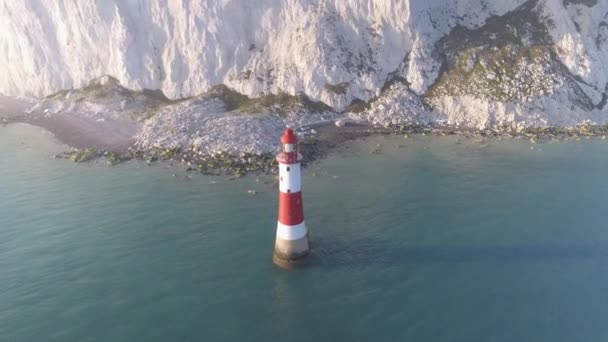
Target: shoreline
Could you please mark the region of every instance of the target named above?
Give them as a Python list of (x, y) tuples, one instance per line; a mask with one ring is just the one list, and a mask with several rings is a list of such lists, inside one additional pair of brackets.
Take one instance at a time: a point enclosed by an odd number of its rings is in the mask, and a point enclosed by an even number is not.
[[(11, 118), (0, 117), (0, 122), (4, 125), (15, 123), (23, 123), (40, 127), (52, 133), (58, 141), (72, 147), (72, 150), (57, 154), (56, 158), (69, 159), (76, 163), (80, 163), (102, 158), (111, 166), (131, 160), (140, 160), (148, 163), (161, 162), (179, 163), (186, 167), (186, 172), (196, 172), (207, 175), (224, 175), (241, 177), (250, 174), (276, 174), (276, 163), (273, 152), (247, 153), (236, 155), (225, 152), (211, 154), (195, 148), (156, 148), (145, 150), (135, 147), (133, 138), (128, 136), (128, 130), (109, 132), (125, 122), (120, 121), (108, 122), (94, 122), (82, 119), (76, 120), (71, 116), (63, 114), (58, 121), (56, 117), (33, 119), (21, 116), (15, 116)], [(608, 133), (608, 126), (581, 125), (574, 127), (558, 127), (528, 128), (517, 130), (511, 127), (480, 129), (445, 125), (378, 127), (366, 122), (346, 120), (338, 127), (334, 119), (302, 126), (296, 130), (301, 137), (301, 149), (305, 158), (304, 167), (319, 160), (349, 141), (376, 135), (402, 135), (407, 138), (419, 135), (423, 136), (430, 135), (439, 136), (456, 135), (468, 138), (483, 137), (526, 139), (531, 143), (579, 141), (584, 137), (599, 137), (605, 140)]]
[[(178, 134), (189, 134), (207, 138), (216, 137), (225, 142), (214, 146), (208, 146), (206, 141), (199, 145), (193, 143), (193, 138), (183, 139), (168, 139), (152, 143), (140, 144), (140, 134), (147, 121), (112, 111), (78, 110), (73, 108), (34, 106), (35, 101), (5, 97), (0, 97), (2, 107), (0, 111), (0, 124), (23, 123), (33, 125), (49, 131), (59, 142), (68, 145), (71, 149), (56, 156), (78, 162), (85, 162), (95, 159), (104, 158), (108, 165), (114, 165), (130, 160), (138, 160), (148, 162), (165, 161), (182, 164), (190, 172), (198, 172), (210, 175), (221, 175), (272, 174), (277, 172), (274, 156), (279, 146), (279, 136), (273, 137), (269, 135), (278, 133), (288, 121), (300, 137), (301, 151), (305, 158), (303, 166), (313, 163), (350, 141), (378, 134), (413, 135), (458, 135), (466, 137), (489, 137), (526, 139), (533, 143), (548, 141), (571, 141), (587, 136), (597, 136), (605, 139), (608, 134), (608, 125), (583, 124), (569, 127), (525, 127), (514, 122), (508, 126), (495, 126), (482, 129), (467, 126), (449, 125), (438, 122), (425, 125), (406, 124), (387, 126), (375, 125), (368, 121), (339, 114), (325, 118), (320, 117), (315, 122), (312, 117), (300, 120), (275, 118), (270, 114), (266, 116), (250, 116), (239, 114), (245, 123), (235, 120), (236, 126), (230, 126), (234, 121), (222, 121), (222, 118), (232, 119), (236, 117), (229, 113), (223, 116), (218, 113), (212, 115), (216, 121), (209, 125), (204, 121), (189, 120), (189, 116), (196, 113), (186, 112), (181, 127), (167, 126), (167, 129), (176, 129), (175, 133), (164, 133), (169, 137)], [(232, 140), (230, 136), (241, 138)]]
[(73, 115), (65, 114), (55, 114), (51, 117), (47, 117), (38, 115), (13, 119), (13, 123), (23, 123), (33, 125), (44, 129), (50, 132), (55, 136), (57, 140), (73, 148), (82, 149), (94, 148), (100, 150), (105, 150), (120, 153), (124, 153), (128, 151), (130, 147), (134, 145), (135, 140), (131, 135), (133, 131), (136, 131), (136, 124), (125, 121), (95, 121)]

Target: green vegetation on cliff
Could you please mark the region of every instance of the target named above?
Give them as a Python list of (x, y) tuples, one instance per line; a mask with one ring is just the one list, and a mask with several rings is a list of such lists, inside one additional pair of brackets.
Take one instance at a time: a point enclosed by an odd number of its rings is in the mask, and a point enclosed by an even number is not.
[(252, 98), (242, 94), (224, 85), (217, 85), (204, 95), (209, 96), (215, 96), (221, 99), (225, 103), (227, 111), (233, 111), (247, 113), (259, 113), (267, 111), (269, 109), (273, 109), (281, 115), (285, 115), (290, 111), (300, 107), (309, 110), (318, 112), (331, 111), (331, 107), (322, 102), (310, 100), (307, 96), (303, 95), (294, 96), (283, 92), (276, 94), (270, 94)]
[(458, 56), (454, 65), (446, 71), (428, 91), (426, 97), (430, 99), (442, 96), (469, 96), (502, 102), (515, 101), (523, 101), (531, 97), (549, 95), (564, 82), (559, 77), (552, 59), (551, 46), (539, 45), (524, 47), (513, 45), (506, 45), (502, 47), (484, 48), (472, 48), (462, 51)]

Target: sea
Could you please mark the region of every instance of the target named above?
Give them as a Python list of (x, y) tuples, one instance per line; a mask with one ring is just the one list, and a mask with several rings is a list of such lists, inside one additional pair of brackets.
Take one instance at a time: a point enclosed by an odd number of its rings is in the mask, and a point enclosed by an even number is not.
[(312, 248), (306, 267), (288, 271), (272, 264), (277, 214), (278, 185), (274, 176), (252, 175), (238, 179), (189, 173), (180, 164), (129, 162), (110, 168), (103, 160), (78, 165), (52, 156), (68, 149), (40, 128), (17, 124), (0, 128), (0, 342), (69, 341), (425, 341), (607, 341), (608, 330), (608, 142), (595, 138), (573, 142), (533, 144), (524, 139), (468, 138), (461, 136), (374, 136), (348, 142), (306, 167), (303, 176), (304, 211)]

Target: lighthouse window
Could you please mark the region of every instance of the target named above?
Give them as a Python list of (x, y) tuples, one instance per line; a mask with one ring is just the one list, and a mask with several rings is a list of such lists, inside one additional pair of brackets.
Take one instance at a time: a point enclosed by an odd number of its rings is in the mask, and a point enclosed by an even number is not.
[(288, 173), (290, 171), (290, 167), (287, 167), (286, 170)]
[(287, 193), (291, 193), (291, 190), (289, 189), (288, 188)]
[(294, 152), (295, 150), (295, 144), (285, 144), (284, 147), (284, 152), (288, 153), (290, 152)]
[(283, 177), (280, 177), (280, 181), (282, 182), (283, 181)]

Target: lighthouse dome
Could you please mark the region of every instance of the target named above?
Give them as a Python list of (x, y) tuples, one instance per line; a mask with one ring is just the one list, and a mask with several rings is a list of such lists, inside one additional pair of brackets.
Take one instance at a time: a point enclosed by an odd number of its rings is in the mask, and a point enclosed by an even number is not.
[(296, 144), (298, 141), (297, 137), (291, 128), (287, 128), (284, 132), (283, 136), (281, 138), (281, 142), (284, 144)]

